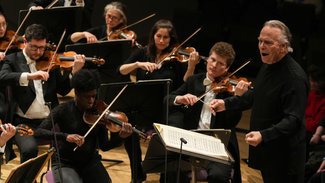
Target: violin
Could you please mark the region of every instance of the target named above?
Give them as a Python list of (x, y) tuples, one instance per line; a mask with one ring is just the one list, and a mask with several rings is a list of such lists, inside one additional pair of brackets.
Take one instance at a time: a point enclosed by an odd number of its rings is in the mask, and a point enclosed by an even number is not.
[[(232, 95), (236, 94), (235, 93), (235, 87), (238, 83), (238, 82), (242, 81), (249, 82), (247, 78), (243, 77), (238, 77), (234, 75), (232, 75), (232, 76), (226, 79), (222, 79), (220, 83), (216, 82), (213, 82), (211, 85), (212, 91), (214, 91), (216, 93), (227, 92)], [(251, 86), (248, 87), (251, 89), (253, 89), (253, 87)]]
[[(105, 115), (100, 119), (99, 124), (107, 125), (106, 126), (110, 132), (119, 132), (123, 123), (128, 123), (128, 119), (124, 112), (117, 112), (107, 111)], [(104, 112), (108, 105), (104, 102), (100, 100), (96, 100), (94, 104), (93, 108), (83, 113), (83, 118), (86, 124), (93, 125), (102, 113)], [(145, 134), (134, 127), (132, 129), (134, 133), (137, 133), (140, 137), (145, 139), (147, 138)]]
[[(5, 51), (6, 49), (11, 50), (15, 50), (22, 49), (24, 46), (23, 40), (21, 36), (17, 37), (15, 37), (15, 32), (10, 30), (8, 30), (5, 35), (0, 42), (0, 51)], [(11, 40), (13, 40), (12, 44), (10, 45), (9, 45)]]
[[(24, 124), (20, 124), (16, 126), (15, 125), (16, 131), (16, 133), (20, 135), (21, 136), (33, 136), (34, 134), (34, 132), (28, 125)], [(1, 126), (5, 128), (4, 124), (1, 124), (0, 126)], [(2, 131), (1, 127), (0, 130), (1, 131)]]
[[(188, 62), (189, 60), (190, 53), (194, 52), (196, 51), (194, 47), (187, 47), (184, 49), (180, 49), (176, 52), (174, 53), (177, 58), (178, 61), (183, 62)], [(199, 58), (202, 60), (207, 61), (208, 57), (199, 55)]]
[[(72, 51), (61, 53), (63, 54), (54, 54), (54, 52), (52, 51), (45, 51), (44, 54), (41, 59), (39, 59), (36, 63), (36, 69), (39, 70), (45, 71), (54, 69), (59, 67), (62, 69), (71, 69), (73, 66), (74, 56), (78, 54), (77, 53)], [(105, 60), (94, 57), (87, 57), (86, 56), (85, 61), (94, 63), (94, 64), (99, 66), (105, 64)]]
[(118, 29), (120, 30), (116, 30), (112, 32), (108, 35), (108, 40), (121, 39), (130, 39), (134, 40), (134, 44), (139, 48), (140, 48), (144, 47), (136, 41), (135, 42), (136, 36), (135, 32), (130, 30), (124, 29)]

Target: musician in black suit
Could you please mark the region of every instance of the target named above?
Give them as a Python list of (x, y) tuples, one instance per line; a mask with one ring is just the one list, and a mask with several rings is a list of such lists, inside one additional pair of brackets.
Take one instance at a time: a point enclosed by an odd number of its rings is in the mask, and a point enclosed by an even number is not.
[[(12, 124), (17, 125), (23, 123), (28, 125), (33, 128), (36, 128), (44, 118), (48, 116), (50, 109), (58, 104), (57, 93), (64, 96), (69, 93), (71, 89), (70, 84), (70, 74), (68, 73), (61, 74), (60, 68), (56, 68), (48, 71), (37, 70), (37, 61), (44, 53), (46, 46), (47, 30), (42, 25), (34, 24), (27, 27), (24, 40), (25, 44), (25, 48), (21, 51), (6, 56), (0, 74), (0, 82), (5, 85), (12, 87), (13, 105), (15, 105)], [(22, 137), (16, 134), (15, 141), (19, 148), (21, 157), (21, 162), (27, 161), (29, 159), (37, 156), (38, 151), (36, 138), (32, 137)], [(71, 73), (72, 75), (82, 68), (84, 64), (84, 55), (76, 55), (74, 61)]]
[[(228, 111), (223, 113), (219, 113), (215, 116), (212, 115), (209, 108), (209, 102), (215, 98), (227, 98), (230, 94), (226, 92), (213, 92), (213, 91), (206, 93), (210, 88), (212, 82), (220, 82), (227, 74), (228, 70), (235, 58), (235, 52), (230, 44), (223, 42), (218, 42), (211, 48), (209, 57), (207, 61), (206, 73), (197, 74), (190, 77), (188, 79), (184, 84), (175, 91), (172, 92), (168, 99), (171, 111), (169, 119), (169, 125), (175, 126), (186, 129), (208, 129), (219, 128), (230, 129), (232, 130), (230, 140), (227, 148), (235, 159), (234, 178), (233, 182), (241, 182), (241, 178), (239, 160), (240, 162), (237, 139), (235, 132), (235, 127), (238, 123), (241, 117), (241, 111)], [(214, 163), (210, 162), (207, 168), (208, 178), (208, 182), (228, 182), (231, 177), (231, 173), (232, 167), (228, 165)], [(168, 182), (174, 182), (177, 180), (171, 180), (176, 176), (168, 176), (167, 178)], [(180, 182), (189, 182), (183, 176)], [(201, 99), (197, 98), (200, 96), (205, 93), (207, 94)], [(184, 105), (188, 105), (188, 108), (184, 108)]]

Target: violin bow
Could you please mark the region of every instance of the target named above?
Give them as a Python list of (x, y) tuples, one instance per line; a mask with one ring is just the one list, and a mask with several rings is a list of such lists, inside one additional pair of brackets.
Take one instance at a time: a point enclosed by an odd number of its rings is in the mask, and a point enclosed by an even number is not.
[(172, 55), (182, 46), (190, 39), (201, 30), (201, 27), (199, 28), (189, 36), (180, 44), (176, 47), (175, 47), (171, 53), (167, 55), (162, 59), (161, 60), (158, 64), (159, 67), (161, 67), (161, 65), (165, 59), (171, 56)]
[[(116, 96), (112, 101), (106, 108), (102, 113), (97, 119), (91, 127), (86, 133), (83, 137), (84, 138), (86, 138), (89, 134), (99, 122), (106, 113), (115, 102), (123, 92), (126, 88), (128, 85), (126, 84)], [(73, 151), (75, 151), (78, 147), (79, 146), (76, 146)]]
[(221, 85), (223, 81), (227, 80), (228, 79), (244, 67), (251, 62), (251, 59), (248, 60), (238, 68), (227, 76), (222, 80), (217, 83), (215, 87), (211, 88), (202, 95), (198, 97), (198, 100), (201, 100), (203, 97), (207, 95), (207, 93), (208, 93), (213, 90), (217, 87)]
[(23, 20), (16, 31), (14, 35), (10, 41), (5, 51), (4, 50), (4, 55), (6, 55), (6, 53), (9, 49), (15, 38), (16, 38), (17, 34), (20, 30), (22, 26), (26, 20), (32, 10), (30, 9), (29, 9), (27, 14), (25, 16)]
[(59, 48), (66, 33), (66, 29), (65, 28), (61, 36), (58, 44), (53, 54), (47, 70), (48, 74), (51, 68), (50, 66), (56, 62), (54, 62), (55, 58), (56, 54), (57, 54), (58, 48)]
[(46, 9), (50, 9), (60, 0), (54, 0), (46, 7), (44, 8)]
[[(129, 25), (115, 31), (121, 31), (125, 29), (129, 28), (146, 20), (156, 15), (155, 13), (152, 14), (146, 17), (135, 22), (131, 24), (129, 24)], [(99, 40), (99, 41), (103, 41), (106, 37), (107, 38), (107, 36), (100, 39)]]

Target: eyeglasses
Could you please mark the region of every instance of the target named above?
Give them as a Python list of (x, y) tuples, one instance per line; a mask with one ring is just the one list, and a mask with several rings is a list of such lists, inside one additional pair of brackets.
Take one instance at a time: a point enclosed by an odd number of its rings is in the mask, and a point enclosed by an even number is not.
[(117, 21), (121, 18), (119, 17), (108, 14), (106, 14), (106, 16), (107, 18), (112, 20), (113, 21)]
[(29, 43), (29, 47), (31, 51), (37, 51), (37, 50), (41, 51), (45, 51), (46, 47), (44, 46), (38, 46), (30, 44)]

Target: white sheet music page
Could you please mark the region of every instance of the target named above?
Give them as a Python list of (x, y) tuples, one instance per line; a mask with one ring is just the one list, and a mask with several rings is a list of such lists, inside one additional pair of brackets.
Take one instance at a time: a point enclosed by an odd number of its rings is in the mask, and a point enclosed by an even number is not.
[(219, 157), (223, 159), (228, 158), (228, 154), (227, 153), (224, 145), (221, 141), (220, 139), (203, 134), (174, 127), (166, 125), (154, 123), (154, 125), (159, 132), (164, 141), (166, 146), (172, 147), (178, 149), (180, 148), (180, 142), (181, 144), (180, 138), (184, 138), (187, 142), (187, 144), (183, 144), (182, 149), (183, 147), (183, 151), (186, 151), (191, 152), (195, 154), (200, 154), (213, 157)]

